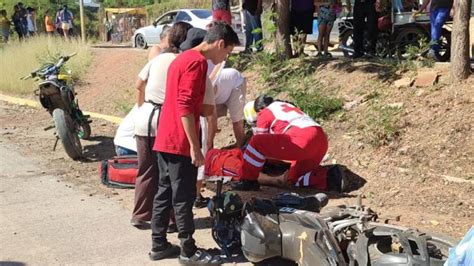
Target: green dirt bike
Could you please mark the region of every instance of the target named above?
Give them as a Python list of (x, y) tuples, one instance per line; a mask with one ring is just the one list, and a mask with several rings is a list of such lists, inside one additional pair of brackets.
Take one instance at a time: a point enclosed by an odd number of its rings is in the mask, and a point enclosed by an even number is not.
[(54, 126), (48, 127), (45, 130), (56, 127), (56, 141), (53, 149), (54, 151), (60, 139), (68, 156), (74, 160), (82, 158), (82, 147), (79, 139), (88, 139), (91, 134), (89, 115), (84, 115), (80, 109), (75, 95), (72, 78), (71, 79), (70, 71), (66, 71), (63, 67), (68, 60), (77, 53), (65, 56), (61, 56), (55, 64), (48, 63), (33, 71), (27, 76), (20, 78), (24, 80), (32, 78), (38, 81), (38, 89), (35, 90), (35, 95), (38, 96), (41, 104), (52, 116), (54, 121)]

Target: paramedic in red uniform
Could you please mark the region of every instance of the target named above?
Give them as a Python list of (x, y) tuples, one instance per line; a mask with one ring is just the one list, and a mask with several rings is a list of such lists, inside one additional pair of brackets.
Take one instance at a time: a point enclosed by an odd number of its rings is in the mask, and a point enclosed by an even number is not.
[[(290, 103), (279, 101), (274, 101), (270, 96), (262, 95), (255, 100), (253, 111), (256, 117), (256, 125), (253, 136), (245, 149), (243, 157), (244, 161), (242, 179), (232, 187), (236, 190), (259, 190), (258, 178), (267, 159), (290, 161), (291, 165), (287, 175), (287, 182), (297, 186), (308, 186), (323, 190), (329, 190), (342, 191), (344, 184), (341, 171), (331, 171), (328, 176), (328, 169), (319, 166), (328, 149), (328, 141), (322, 128), (312, 118)], [(247, 107), (244, 112), (248, 122), (249, 112)], [(328, 184), (327, 176), (331, 177)]]

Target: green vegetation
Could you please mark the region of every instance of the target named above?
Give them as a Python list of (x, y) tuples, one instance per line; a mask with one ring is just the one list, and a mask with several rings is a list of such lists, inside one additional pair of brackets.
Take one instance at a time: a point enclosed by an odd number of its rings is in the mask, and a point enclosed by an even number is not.
[[(227, 63), (231, 66), (242, 71), (248, 69), (253, 69), (258, 72), (262, 82), (268, 89), (262, 92), (282, 100), (289, 100), (304, 110), (309, 115), (318, 121), (327, 119), (333, 114), (342, 109), (342, 100), (330, 95), (326, 95), (323, 93), (330, 90), (323, 89), (322, 85), (313, 76), (315, 69), (315, 59), (307, 58), (297, 58), (289, 60), (279, 60), (274, 53), (263, 51), (261, 52), (249, 55), (242, 54), (231, 56)], [(285, 96), (281, 99), (280, 95), (288, 95), (288, 98)]]
[(34, 80), (19, 80), (19, 78), (27, 75), (32, 71), (36, 69), (46, 62), (54, 62), (60, 56), (74, 53), (78, 53), (66, 63), (65, 68), (72, 70), (72, 76), (74, 80), (80, 79), (85, 73), (92, 60), (91, 52), (88, 45), (83, 44), (78, 40), (72, 40), (67, 42), (60, 38), (50, 38), (46, 36), (39, 36), (30, 38), (23, 42), (13, 41), (4, 46), (0, 50), (0, 73), (2, 73), (2, 77), (0, 80), (0, 91), (3, 92), (18, 94), (31, 94), (35, 86)]
[(403, 110), (399, 107), (376, 104), (371, 105), (360, 122), (362, 133), (364, 141), (375, 147), (377, 147), (388, 144), (394, 140), (399, 136), (401, 128), (400, 122), (401, 110)]

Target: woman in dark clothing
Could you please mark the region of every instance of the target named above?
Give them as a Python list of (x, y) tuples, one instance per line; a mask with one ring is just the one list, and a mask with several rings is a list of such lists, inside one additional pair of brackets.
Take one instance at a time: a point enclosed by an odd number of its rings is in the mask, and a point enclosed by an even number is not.
[(299, 44), (294, 47), (295, 51), (295, 56), (303, 55), (304, 49), (304, 43), (306, 42), (306, 38), (307, 34), (312, 34), (313, 30), (314, 8), (314, 0), (291, 0), (290, 19), (290, 33), (294, 36), (293, 40), (293, 44)]

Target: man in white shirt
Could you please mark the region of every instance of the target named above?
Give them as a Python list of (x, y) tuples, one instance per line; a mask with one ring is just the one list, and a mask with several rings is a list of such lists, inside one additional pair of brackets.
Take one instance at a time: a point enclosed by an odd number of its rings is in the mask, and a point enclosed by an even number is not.
[(132, 155), (137, 155), (137, 148), (136, 141), (134, 137), (134, 124), (135, 126), (134, 118), (138, 110), (137, 104), (136, 104), (122, 121), (117, 129), (116, 134), (114, 138), (114, 143), (117, 156)]

